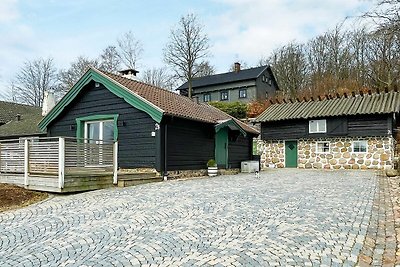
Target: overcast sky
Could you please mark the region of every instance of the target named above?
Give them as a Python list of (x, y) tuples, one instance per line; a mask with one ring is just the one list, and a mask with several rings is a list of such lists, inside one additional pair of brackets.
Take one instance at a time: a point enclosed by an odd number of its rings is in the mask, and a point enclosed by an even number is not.
[(144, 53), (140, 62), (141, 69), (163, 66), (162, 57), (162, 49), (167, 41), (170, 30), (178, 21), (181, 16), (190, 13), (195, 13), (203, 24), (212, 44), (210, 61), (216, 68), (217, 72), (226, 72), (234, 61), (241, 60), (255, 66), (259, 59), (270, 54), (272, 50), (290, 41), (304, 41), (331, 28), (348, 16), (357, 16), (371, 7), (371, 1), (365, 0), (213, 0), (150, 0), (144, 1), (130, 0), (0, 0), (0, 96), (5, 94), (10, 81), (25, 61), (41, 57), (52, 57), (56, 66), (60, 68), (68, 67), (69, 63), (81, 55), (96, 58), (104, 48), (115, 43), (117, 38), (130, 29), (144, 45)]

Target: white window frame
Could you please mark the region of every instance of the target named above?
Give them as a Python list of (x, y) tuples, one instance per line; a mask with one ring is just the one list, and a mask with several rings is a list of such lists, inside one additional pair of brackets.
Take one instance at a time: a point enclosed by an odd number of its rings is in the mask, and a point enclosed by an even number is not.
[[(321, 154), (325, 154), (330, 153), (331, 145), (329, 141), (320, 141), (316, 142), (316, 153)], [(328, 151), (326, 152), (322, 151), (318, 151), (318, 144), (324, 144), (327, 143), (328, 145)]]
[(114, 120), (97, 120), (99, 121), (93, 120), (95, 121), (85, 121), (84, 126), (84, 136), (85, 142), (88, 142), (88, 124), (100, 123), (99, 124), (99, 138), (100, 139), (96, 140), (96, 144), (103, 143), (103, 139), (104, 135), (103, 130), (104, 132), (104, 122), (113, 122), (114, 124)]
[[(327, 128), (326, 119), (323, 119), (319, 120), (310, 120), (309, 123), (309, 133), (325, 133), (327, 132)], [(312, 123), (316, 123), (317, 127), (316, 131), (312, 131), (311, 128)], [(320, 126), (320, 122), (321, 124), (322, 122), (324, 127), (322, 127)]]
[[(240, 89), (239, 90), (239, 99), (243, 99), (247, 98), (247, 89), (246, 88), (242, 88)], [(241, 96), (241, 92), (244, 92), (244, 96)]]
[[(352, 141), (352, 152), (355, 153), (367, 153), (368, 151), (368, 141), (366, 140), (356, 140)], [(364, 142), (365, 142), (365, 151), (355, 151), (354, 147), (355, 148), (354, 144), (357, 142), (359, 143)], [(360, 145), (359, 147), (361, 147)]]
[[(223, 90), (225, 91), (221, 91), (220, 94), (220, 100), (223, 101), (229, 101), (229, 91), (227, 90)], [(222, 97), (223, 94), (225, 94), (225, 92), (227, 97), (225, 98)]]

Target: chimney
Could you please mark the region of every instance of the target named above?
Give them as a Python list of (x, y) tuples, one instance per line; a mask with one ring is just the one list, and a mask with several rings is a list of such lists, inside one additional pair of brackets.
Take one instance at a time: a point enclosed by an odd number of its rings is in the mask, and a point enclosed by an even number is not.
[(241, 69), (240, 68), (241, 64), (239, 62), (235, 62), (234, 65), (234, 69), (237, 74)]
[(46, 116), (50, 110), (54, 107), (56, 103), (55, 102), (55, 97), (53, 92), (45, 91), (44, 94), (42, 106), (42, 116)]
[(120, 73), (122, 77), (127, 78), (133, 80), (137, 80), (137, 78), (136, 74), (140, 72), (134, 69), (125, 69), (127, 70), (122, 70), (118, 72)]
[(21, 119), (21, 114), (17, 114), (16, 117), (16, 121), (20, 121)]
[(197, 103), (198, 105), (199, 103), (199, 96), (196, 96), (196, 95), (192, 97), (193, 102)]

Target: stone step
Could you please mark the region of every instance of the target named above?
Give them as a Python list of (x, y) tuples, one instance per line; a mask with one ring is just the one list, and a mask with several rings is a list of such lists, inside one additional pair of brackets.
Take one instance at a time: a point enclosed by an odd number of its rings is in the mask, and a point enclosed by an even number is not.
[(118, 182), (117, 186), (119, 187), (123, 187), (132, 186), (143, 184), (155, 182), (161, 182), (163, 179), (160, 177), (148, 177), (150, 178), (145, 178), (141, 179), (137, 178), (137, 179), (124, 180), (120, 180), (118, 177)]
[(118, 173), (118, 180), (128, 181), (133, 180), (149, 179), (157, 177), (157, 173), (153, 172), (138, 172), (136, 173)]

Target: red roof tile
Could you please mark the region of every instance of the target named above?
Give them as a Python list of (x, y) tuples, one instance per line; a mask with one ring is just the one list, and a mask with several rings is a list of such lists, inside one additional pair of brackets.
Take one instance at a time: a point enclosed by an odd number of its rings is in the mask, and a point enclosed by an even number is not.
[(221, 121), (229, 119), (233, 119), (247, 132), (255, 134), (258, 134), (258, 131), (249, 126), (237, 119), (205, 103), (197, 103), (189, 98), (161, 88), (138, 81), (129, 79), (115, 74), (99, 71), (101, 73), (124, 87), (133, 93), (136, 94), (150, 102), (154, 105), (163, 110), (165, 115), (173, 116), (210, 123), (217, 124)]

